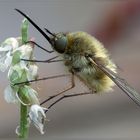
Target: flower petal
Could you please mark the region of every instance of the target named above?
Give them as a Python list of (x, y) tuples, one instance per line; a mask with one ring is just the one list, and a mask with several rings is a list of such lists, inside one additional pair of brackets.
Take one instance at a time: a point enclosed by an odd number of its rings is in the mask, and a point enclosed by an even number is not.
[(0, 47), (0, 52), (10, 51), (12, 48), (12, 46), (10, 45), (5, 45), (4, 47)]
[(6, 55), (6, 56), (0, 59), (0, 70), (3, 72), (7, 70), (7, 69), (11, 64), (12, 58), (9, 54), (9, 56)]
[(37, 65), (33, 64), (34, 65), (29, 65), (28, 74), (27, 73), (28, 80), (32, 80), (37, 78), (38, 74), (37, 75), (38, 69)]
[(33, 49), (30, 44), (27, 44), (23, 45), (14, 50), (13, 54), (15, 51), (20, 51), (21, 53), (21, 58), (28, 59), (30, 58), (32, 53)]
[(23, 68), (18, 64), (15, 65), (10, 67), (8, 74), (8, 77), (11, 83), (13, 84), (21, 82), (27, 81), (27, 73), (26, 69)]
[(0, 47), (3, 48), (5, 48), (5, 46), (11, 46), (13, 50), (14, 49), (17, 48), (19, 45), (17, 38), (16, 38), (10, 37), (12, 38), (7, 38), (1, 45)]
[(42, 134), (44, 134), (44, 125), (46, 118), (44, 111), (45, 109), (46, 111), (46, 108), (42, 108), (42, 107), (36, 104), (35, 104), (31, 106), (29, 114), (30, 119), (31, 119), (36, 127), (40, 132)]
[(16, 93), (14, 92), (10, 86), (9, 86), (5, 89), (4, 94), (4, 96), (5, 100), (9, 103), (18, 103), (18, 101), (16, 97)]
[(0, 71), (5, 72), (7, 68), (6, 65), (0, 62)]
[(39, 104), (39, 101), (37, 97), (37, 93), (34, 89), (30, 88), (28, 90), (28, 94), (31, 104)]
[(20, 126), (17, 126), (15, 132), (17, 135), (18, 136), (20, 136)]
[(11, 64), (12, 58), (12, 50), (17, 47), (18, 47), (18, 42), (16, 38), (9, 38), (5, 40), (0, 46), (0, 69), (3, 73)]
[(5, 64), (8, 68), (11, 64), (12, 60), (12, 55), (11, 57), (10, 53), (11, 52), (7, 53), (5, 61)]

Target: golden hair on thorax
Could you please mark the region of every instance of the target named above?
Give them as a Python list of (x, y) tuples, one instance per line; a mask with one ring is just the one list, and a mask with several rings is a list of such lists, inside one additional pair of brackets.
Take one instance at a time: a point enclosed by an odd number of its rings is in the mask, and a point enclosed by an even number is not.
[[(84, 32), (78, 31), (80, 32), (68, 33), (67, 35), (68, 41), (69, 39), (68, 44), (64, 53), (64, 57), (66, 56), (66, 60), (64, 59), (69, 69), (70, 70), (74, 70), (74, 71), (79, 78), (90, 88), (94, 91), (98, 92), (102, 92), (106, 91), (111, 90), (114, 83), (109, 77), (98, 68), (91, 63), (90, 62), (86, 57), (86, 55), (89, 55), (95, 59), (98, 59), (98, 62), (100, 59), (100, 63), (105, 64), (105, 67), (109, 68), (111, 70), (116, 73), (116, 65), (111, 61), (109, 57), (108, 52), (100, 42), (90, 35)], [(78, 72), (75, 70), (78, 69)], [(68, 61), (67, 59), (68, 57)]]

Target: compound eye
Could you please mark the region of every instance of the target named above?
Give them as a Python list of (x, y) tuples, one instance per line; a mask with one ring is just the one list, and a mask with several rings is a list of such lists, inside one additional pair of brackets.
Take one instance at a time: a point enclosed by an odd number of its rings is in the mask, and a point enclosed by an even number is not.
[(56, 37), (55, 40), (54, 47), (56, 50), (57, 51), (60, 53), (64, 53), (67, 45), (67, 37), (63, 35), (64, 36), (60, 36), (60, 35)]

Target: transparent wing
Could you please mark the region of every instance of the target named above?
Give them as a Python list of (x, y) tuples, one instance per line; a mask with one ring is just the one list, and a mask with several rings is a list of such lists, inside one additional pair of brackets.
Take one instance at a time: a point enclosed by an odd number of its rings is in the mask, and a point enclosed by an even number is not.
[(130, 86), (127, 82), (127, 81), (121, 78), (115, 73), (101, 64), (100, 64), (91, 58), (89, 57), (90, 62), (91, 62), (104, 72), (120, 89), (124, 91), (124, 93), (126, 93), (136, 104), (140, 106), (140, 95), (139, 93), (135, 91), (135, 89)]

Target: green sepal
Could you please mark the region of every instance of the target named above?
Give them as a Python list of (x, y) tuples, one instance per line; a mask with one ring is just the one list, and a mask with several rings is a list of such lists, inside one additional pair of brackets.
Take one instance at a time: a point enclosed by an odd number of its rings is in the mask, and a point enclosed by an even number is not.
[(12, 65), (15, 65), (21, 61), (20, 59), (21, 53), (20, 51), (15, 51), (13, 54), (12, 61)]
[(11, 83), (13, 84), (27, 81), (27, 71), (24, 69), (19, 66), (21, 65), (15, 65), (12, 70), (12, 73), (11, 73), (9, 78)]
[(21, 100), (26, 104), (30, 104), (29, 93), (27, 86), (23, 86), (19, 88), (19, 92), (18, 93)]
[(39, 104), (39, 102), (36, 94), (38, 94), (29, 86), (25, 85), (21, 87), (20, 86), (19, 92), (20, 96), (19, 94), (21, 100), (25, 103), (27, 104), (31, 104), (29, 105), (34, 104)]

